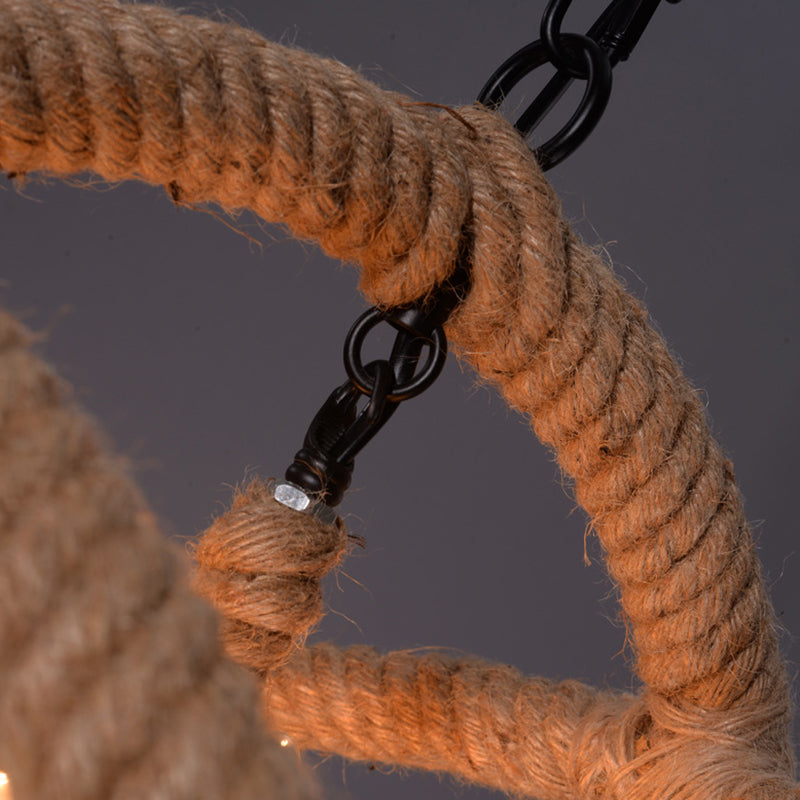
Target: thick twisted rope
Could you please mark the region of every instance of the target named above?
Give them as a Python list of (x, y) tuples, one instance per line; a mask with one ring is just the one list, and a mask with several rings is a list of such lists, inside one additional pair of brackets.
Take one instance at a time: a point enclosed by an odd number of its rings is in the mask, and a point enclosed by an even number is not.
[(228, 654), (236, 661), (263, 676), (287, 661), (323, 615), (320, 581), (340, 560), (346, 548), (346, 536), (341, 519), (331, 526), (297, 513), (274, 501), (268, 489), (255, 480), (242, 492), (237, 493), (231, 508), (204, 533), (195, 551), (195, 557), (202, 567), (195, 575), (194, 588), (223, 612), (222, 633)]
[[(506, 122), (477, 108), (442, 114), (381, 91), (339, 64), (272, 45), (246, 30), (176, 15), (162, 8), (101, 3), (0, 0), (0, 165), (12, 172), (44, 171), (64, 175), (90, 169), (111, 180), (134, 177), (169, 186), (173, 196), (186, 203), (216, 202), (227, 208), (250, 207), (266, 219), (285, 223), (296, 236), (316, 238), (327, 252), (362, 264), (362, 288), (372, 301), (388, 307), (422, 297), (448, 276), (462, 242), (468, 242), (473, 278), (471, 293), (447, 329), (463, 356), (530, 419), (539, 438), (554, 447), (599, 535), (631, 629), (645, 694), (630, 707), (592, 719), (599, 700), (588, 701), (568, 730), (597, 754), (592, 769), (572, 754), (566, 762), (567, 777), (532, 775), (527, 790), (544, 796), (629, 797), (784, 797), (793, 792), (786, 678), (777, 649), (770, 608), (731, 469), (708, 431), (699, 401), (647, 320), (645, 310), (622, 289), (608, 268), (568, 230), (557, 201), (523, 143)], [(351, 691), (347, 669), (308, 667), (321, 661), (312, 650), (268, 677), (267, 704), (279, 709), (282, 695)], [(376, 657), (345, 653), (330, 663), (370, 665), (374, 672)], [(477, 779), (470, 765), (424, 764), (409, 756), (410, 763), (453, 770)], [(301, 723), (308, 746), (320, 746), (314, 718)], [(364, 678), (368, 698), (381, 703), (381, 684)], [(347, 752), (350, 745), (325, 741), (325, 748)], [(370, 756), (391, 761), (395, 749)], [(533, 755), (527, 763), (550, 763)]]
[(6, 314), (0, 313), (0, 604), (0, 767), (10, 772), (15, 800), (41, 799), (226, 798), (310, 798), (314, 794), (289, 755), (263, 733), (255, 688), (246, 674), (223, 656), (214, 613), (189, 591), (185, 566), (168, 546), (130, 479), (99, 447), (93, 425), (70, 408), (64, 389), (29, 349), (29, 335)]
[(270, 675), (262, 698), (272, 724), (301, 748), (338, 753), (352, 759), (393, 764), (447, 773), (515, 795), (562, 800), (585, 798), (796, 798), (796, 789), (780, 761), (759, 751), (760, 735), (774, 724), (784, 705), (780, 699), (746, 714), (681, 712), (658, 695), (646, 694), (640, 697), (596, 691), (575, 681), (556, 683), (539, 678), (526, 678), (510, 667), (472, 659), (453, 659), (434, 652), (423, 656), (405, 651), (382, 655), (363, 645), (342, 651), (329, 645), (319, 645), (300, 652), (288, 666)]

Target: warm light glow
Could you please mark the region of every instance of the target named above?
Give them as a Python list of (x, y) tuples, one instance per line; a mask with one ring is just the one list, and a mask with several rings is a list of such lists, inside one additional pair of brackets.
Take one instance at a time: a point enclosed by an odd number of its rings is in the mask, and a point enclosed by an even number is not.
[(0, 772), (0, 786), (6, 786), (9, 782), (8, 776), (4, 772)]
[(9, 784), (9, 779), (6, 773), (0, 771), (0, 800), (12, 800), (11, 788)]
[(282, 747), (286, 747), (290, 745), (291, 743), (291, 739), (287, 736), (283, 736), (280, 741), (281, 748)]

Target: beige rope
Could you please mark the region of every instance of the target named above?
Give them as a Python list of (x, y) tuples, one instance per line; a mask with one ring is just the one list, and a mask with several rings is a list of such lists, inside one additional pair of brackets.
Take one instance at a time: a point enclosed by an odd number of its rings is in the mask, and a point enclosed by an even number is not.
[(333, 525), (326, 525), (311, 517), (299, 514), (274, 501), (268, 489), (255, 481), (235, 497), (232, 508), (205, 532), (195, 552), (196, 558), (204, 567), (195, 574), (194, 588), (213, 603), (223, 615), (222, 632), (228, 654), (237, 662), (262, 675), (284, 663), (303, 642), (307, 634), (322, 617), (321, 578), (340, 561), (346, 546), (346, 535), (340, 519)]
[(512, 794), (541, 798), (794, 798), (796, 790), (779, 762), (757, 751), (758, 737), (782, 711), (781, 700), (753, 711), (749, 716), (724, 713), (677, 712), (672, 704), (652, 694), (637, 698), (594, 690), (574, 681), (555, 683), (539, 678), (525, 678), (512, 668), (475, 659), (453, 659), (439, 654), (391, 653), (383, 656), (364, 646), (341, 651), (330, 645), (319, 645), (301, 652), (288, 666), (271, 675), (262, 698), (272, 723), (299, 747), (340, 754), (352, 759), (393, 764), (447, 773)]
[[(473, 289), (447, 330), (462, 355), (516, 407), (529, 415), (538, 437), (554, 448), (599, 536), (631, 628), (644, 695), (627, 706), (575, 690), (580, 699), (564, 721), (542, 707), (530, 719), (535, 728), (521, 747), (533, 773), (520, 777), (514, 756), (487, 772), (475, 769), (470, 748), (456, 764), (447, 745), (447, 759), (421, 759), (419, 742), (403, 726), (403, 746), (370, 750), (372, 758), (392, 760), (405, 751), (408, 762), (545, 797), (708, 798), (796, 796), (788, 739), (789, 697), (766, 594), (730, 466), (709, 434), (701, 404), (647, 321), (644, 309), (624, 292), (608, 268), (568, 230), (551, 189), (516, 133), (500, 119), (477, 108), (444, 114), (375, 88), (341, 65), (267, 43), (252, 33), (150, 7), (100, 2), (0, 1), (0, 165), (11, 172), (43, 171), (63, 175), (90, 169), (111, 180), (135, 177), (167, 186), (180, 202), (251, 208), (268, 220), (284, 222), (296, 236), (317, 238), (328, 253), (362, 263), (362, 288), (373, 302), (390, 307), (423, 296), (450, 273), (460, 245), (468, 243)], [(371, 735), (374, 725), (359, 709), (395, 702), (370, 675), (383, 670), (379, 656), (325, 651), (299, 655), (268, 678), (266, 704), (276, 716), (287, 697), (299, 737), (309, 745), (366, 757), (353, 743)], [(270, 620), (258, 613), (269, 635), (249, 634), (254, 648), (244, 659), (262, 671), (286, 657), (271, 655), (272, 643), (303, 636), (314, 614)], [(351, 708), (347, 738), (336, 741), (291, 698), (305, 697), (311, 709), (335, 695), (342, 715)], [(239, 578), (238, 568), (215, 565), (215, 599), (263, 583), (270, 593), (282, 581)], [(550, 687), (541, 701), (555, 708), (564, 688)], [(508, 696), (521, 692), (519, 677), (509, 677)], [(401, 669), (427, 675), (425, 661)], [(219, 581), (220, 574), (237, 579), (230, 590)], [(317, 577), (308, 582), (309, 598), (317, 592)], [(500, 751), (515, 750), (499, 737)], [(252, 609), (252, 600), (231, 601)]]
[[(597, 722), (632, 711), (631, 698), (597, 693), (574, 680), (555, 685), (541, 678), (525, 679), (511, 667), (470, 659), (454, 659), (435, 653), (398, 652), (383, 656), (364, 646), (341, 651), (327, 644), (303, 651), (291, 666), (272, 677), (263, 698), (272, 720), (298, 747), (341, 753), (351, 759), (382, 762), (444, 772), (512, 794), (551, 798), (574, 798), (582, 776), (579, 771), (599, 771), (606, 766), (592, 740), (597, 731), (593, 725), (588, 739), (580, 735), (580, 720), (591, 718)], [(644, 709), (635, 707), (641, 718)]]
[(262, 733), (255, 688), (246, 674), (222, 656), (214, 614), (188, 590), (184, 566), (156, 528), (154, 520), (124, 470), (100, 450), (95, 432), (86, 419), (71, 409), (64, 389), (29, 349), (29, 337), (6, 313), (0, 313), (0, 611), (0, 767), (10, 773), (15, 800), (62, 798), (164, 798), (242, 798), (271, 797), (299, 800), (313, 795), (290, 755)]

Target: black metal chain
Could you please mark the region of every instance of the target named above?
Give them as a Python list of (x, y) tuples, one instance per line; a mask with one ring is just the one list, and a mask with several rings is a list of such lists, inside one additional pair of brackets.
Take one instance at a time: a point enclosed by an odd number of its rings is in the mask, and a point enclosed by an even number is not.
[[(344, 364), (349, 379), (333, 392), (313, 419), (300, 449), (285, 474), (286, 479), (331, 506), (338, 504), (351, 481), (355, 457), (392, 416), (401, 402), (418, 395), (432, 384), (443, 369), (447, 354), (447, 343), (443, 328), (444, 323), (469, 290), (469, 272), (463, 257), (452, 276), (424, 302), (388, 310), (371, 307), (358, 318), (347, 335), (344, 347)], [(389, 358), (363, 363), (362, 348), (368, 333), (381, 322), (386, 322), (398, 331)], [(365, 397), (369, 399), (359, 412), (358, 405)], [(419, 373), (418, 368), (426, 349), (427, 355)]]
[[(351, 481), (355, 456), (392, 416), (401, 402), (415, 396), (429, 387), (439, 375), (446, 361), (447, 347), (443, 324), (469, 291), (470, 272), (466, 257), (462, 255), (451, 278), (423, 301), (408, 306), (387, 310), (371, 307), (358, 318), (346, 337), (343, 362), (349, 379), (333, 391), (314, 418), (293, 461), (284, 474), (287, 481), (331, 507), (338, 505)], [(613, 66), (628, 58), (661, 0), (613, 0), (585, 35), (562, 32), (561, 26), (572, 0), (550, 0), (540, 23), (540, 39), (520, 49), (498, 68), (479, 93), (478, 102), (497, 110), (514, 87), (532, 71), (550, 62), (558, 71), (514, 124), (526, 138), (547, 115), (574, 80), (586, 80), (586, 87), (579, 106), (561, 130), (533, 151), (543, 170), (550, 169), (572, 153), (589, 135), (601, 117), (610, 96)], [(389, 358), (363, 363), (362, 348), (368, 333), (380, 322), (388, 323), (398, 332)], [(464, 234), (461, 253), (469, 251)]]
[[(578, 107), (563, 127), (553, 136), (533, 150), (543, 171), (552, 168), (577, 149), (593, 130), (606, 108), (612, 87), (612, 67), (628, 58), (654, 13), (661, 0), (613, 0), (584, 35), (562, 32), (561, 26), (572, 0), (550, 0), (541, 20), (540, 38), (520, 49), (498, 67), (479, 93), (478, 102), (492, 109), (499, 109), (507, 96), (528, 74), (547, 63), (553, 64), (558, 71), (516, 121), (515, 126), (525, 138), (529, 137), (576, 79), (585, 80), (586, 86)], [(667, 0), (674, 5), (681, 0)]]

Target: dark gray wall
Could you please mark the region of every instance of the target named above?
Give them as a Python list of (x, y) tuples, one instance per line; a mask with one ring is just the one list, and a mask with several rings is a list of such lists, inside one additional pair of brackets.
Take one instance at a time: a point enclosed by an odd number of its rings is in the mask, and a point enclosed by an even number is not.
[[(591, 140), (551, 175), (575, 224), (591, 242), (605, 242), (619, 274), (642, 299), (705, 398), (716, 434), (735, 463), (777, 611), (786, 630), (782, 643), (793, 675), (800, 655), (800, 560), (795, 528), (800, 438), (796, 417), (799, 381), (797, 170), (800, 5), (790, 1), (736, 2), (662, 4), (630, 62), (617, 68), (611, 105)], [(139, 480), (170, 534), (199, 532), (251, 470), (282, 472), (322, 399), (344, 378), (338, 354), (344, 334), (363, 304), (355, 289), (356, 273), (244, 215), (238, 224), (264, 245), (263, 252), (210, 215), (175, 209), (161, 191), (138, 184), (88, 191), (58, 183), (28, 185), (22, 193), (3, 182), (0, 201), (2, 303), (51, 333), (45, 351), (137, 467)], [(352, 531), (364, 535), (369, 546), (345, 565), (349, 579), (327, 587), (331, 608), (320, 635), (387, 648), (438, 645), (513, 664), (524, 672), (618, 687), (633, 685), (616, 604), (593, 543), (593, 566), (583, 566), (584, 516), (562, 487), (551, 457), (499, 398), (453, 361), (430, 393), (407, 404), (358, 461), (353, 490), (343, 506)], [(542, 3), (408, 2), (233, 0), (226, 11), (269, 37), (338, 58), (380, 83), (429, 101), (452, 104), (470, 102), (496, 64), (536, 35)], [(490, 793), (424, 777), (387, 776), (333, 760), (320, 769), (330, 798), (489, 797)], [(567, 27), (581, 29), (600, 4), (578, 3)], [(211, 10), (212, 3), (193, 3), (191, 11)]]

